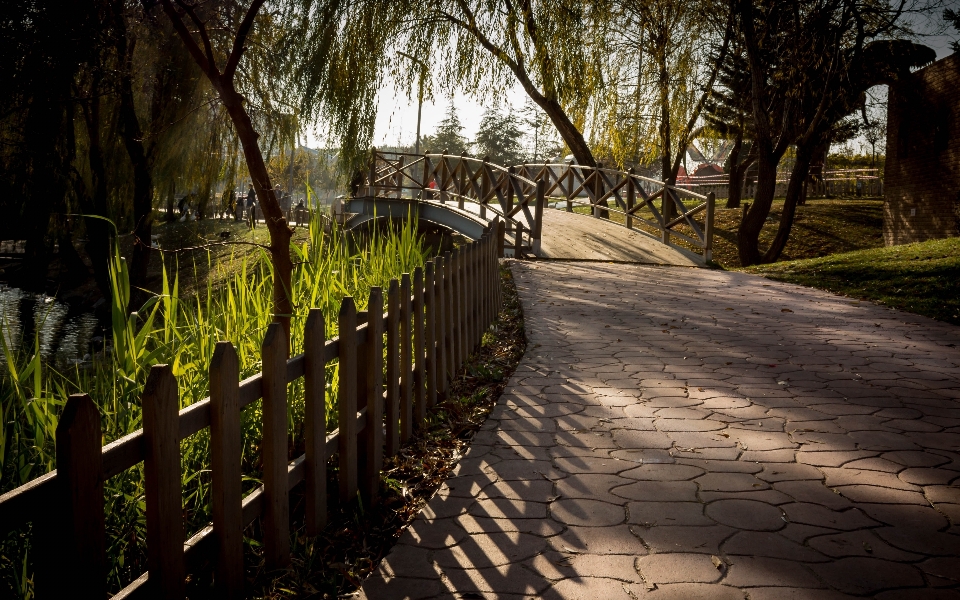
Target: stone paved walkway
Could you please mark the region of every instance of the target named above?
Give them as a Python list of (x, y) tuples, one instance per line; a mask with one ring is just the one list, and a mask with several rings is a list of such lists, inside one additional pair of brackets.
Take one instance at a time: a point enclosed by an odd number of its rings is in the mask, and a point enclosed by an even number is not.
[(515, 263), (513, 267), (524, 306), (529, 347), (501, 400), (458, 468), (362, 589), (366, 598), (573, 598), (674, 600), (831, 600), (856, 597), (935, 600), (960, 599), (960, 375), (960, 329), (920, 317), (739, 273), (592, 263)]

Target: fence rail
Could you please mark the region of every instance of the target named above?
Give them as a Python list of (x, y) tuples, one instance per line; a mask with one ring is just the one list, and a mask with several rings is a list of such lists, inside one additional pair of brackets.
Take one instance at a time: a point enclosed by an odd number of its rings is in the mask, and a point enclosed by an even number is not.
[[(495, 320), (500, 304), (498, 249), (503, 247), (504, 223), (498, 220), (478, 240), (430, 261), (389, 284), (385, 307), (382, 288), (371, 288), (367, 311), (357, 312), (353, 297), (344, 298), (338, 316), (339, 337), (325, 341), (324, 317), (320, 309), (310, 309), (305, 328), (302, 353), (289, 359), (287, 341), (279, 323), (269, 325), (262, 347), (262, 372), (240, 382), (237, 353), (230, 342), (219, 342), (209, 367), (210, 397), (181, 410), (176, 381), (168, 365), (153, 365), (142, 395), (144, 428), (102, 447), (99, 411), (87, 394), (71, 395), (57, 428), (57, 469), (0, 497), (0, 537), (33, 522), (36, 554), (35, 591), (38, 599), (72, 596), (78, 589), (91, 598), (106, 596), (106, 556), (103, 481), (144, 462), (148, 571), (113, 598), (184, 598), (186, 574), (212, 558), (218, 595), (229, 599), (243, 596), (242, 531), (260, 518), (265, 561), (269, 568), (285, 567), (290, 557), (289, 491), (300, 483), (305, 483), (305, 524), (308, 535), (316, 535), (326, 524), (327, 507), (326, 470), (328, 459), (338, 455), (340, 502), (350, 502), (359, 494), (365, 503), (376, 503), (384, 455), (391, 456), (411, 437), (431, 406), (444, 396), (455, 373), (480, 342), (487, 326)], [(213, 522), (185, 541), (181, 483), (180, 440), (210, 428)], [(262, 398), (262, 486), (241, 498), (241, 410)], [(288, 455), (287, 384), (302, 378), (305, 391), (305, 452), (290, 462)], [(339, 362), (338, 430), (325, 431), (325, 365), (333, 360)]]
[[(483, 220), (488, 212), (505, 221), (507, 230), (514, 238), (515, 256), (521, 257), (524, 252), (539, 253), (543, 232), (543, 212), (548, 199), (558, 198), (566, 203), (566, 210), (572, 211), (574, 205), (586, 205), (597, 218), (612, 212), (622, 214), (629, 229), (640, 223), (655, 230), (663, 243), (670, 245), (674, 238), (683, 240), (702, 251), (706, 260), (712, 258), (713, 194), (704, 195), (637, 174), (603, 167), (586, 167), (570, 163), (550, 164), (527, 164), (505, 167), (465, 155), (393, 153), (374, 150), (361, 193), (373, 197), (435, 201), (443, 204), (455, 202), (460, 210), (465, 210), (468, 202), (476, 205), (476, 213)], [(694, 218), (704, 212), (702, 224)], [(524, 231), (529, 239), (529, 245), (523, 241)]]

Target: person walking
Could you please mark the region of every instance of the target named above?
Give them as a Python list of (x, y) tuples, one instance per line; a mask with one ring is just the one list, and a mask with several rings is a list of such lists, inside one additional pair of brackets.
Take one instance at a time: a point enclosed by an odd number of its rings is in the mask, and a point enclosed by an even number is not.
[(256, 219), (256, 204), (257, 196), (252, 184), (250, 184), (246, 199), (249, 226), (251, 229), (255, 229)]

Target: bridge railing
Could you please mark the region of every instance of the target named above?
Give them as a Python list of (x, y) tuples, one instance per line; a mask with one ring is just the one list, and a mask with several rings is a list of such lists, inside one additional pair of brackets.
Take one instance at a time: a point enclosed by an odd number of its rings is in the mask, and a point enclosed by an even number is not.
[(463, 155), (402, 153), (381, 151), (374, 149), (364, 184), (366, 195), (418, 201), (425, 200), (454, 205), (460, 210), (476, 214), (482, 219), (492, 220), (498, 218), (504, 221), (507, 233), (514, 238), (510, 243), (516, 253), (539, 253), (542, 230), (542, 214), (546, 203), (541, 184), (518, 174), (516, 167), (503, 167), (485, 160)]
[(713, 227), (716, 196), (712, 193), (704, 195), (637, 174), (632, 169), (625, 171), (601, 167), (588, 167), (569, 163), (521, 164), (514, 169), (526, 180), (544, 182), (544, 194), (548, 199), (557, 198), (566, 202), (566, 210), (572, 213), (574, 205), (589, 206), (594, 217), (606, 216), (603, 212), (620, 214), (627, 228), (634, 229), (636, 225), (644, 225), (653, 230), (664, 244), (673, 245), (673, 239), (683, 240), (700, 251), (706, 261), (712, 260)]

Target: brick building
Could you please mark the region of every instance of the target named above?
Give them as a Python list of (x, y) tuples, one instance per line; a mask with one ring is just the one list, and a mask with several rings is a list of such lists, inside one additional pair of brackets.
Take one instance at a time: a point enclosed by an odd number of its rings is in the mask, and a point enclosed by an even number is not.
[(955, 53), (913, 73), (906, 82), (891, 88), (889, 93), (885, 174), (884, 238), (886, 246), (959, 235), (960, 220), (960, 53)]

